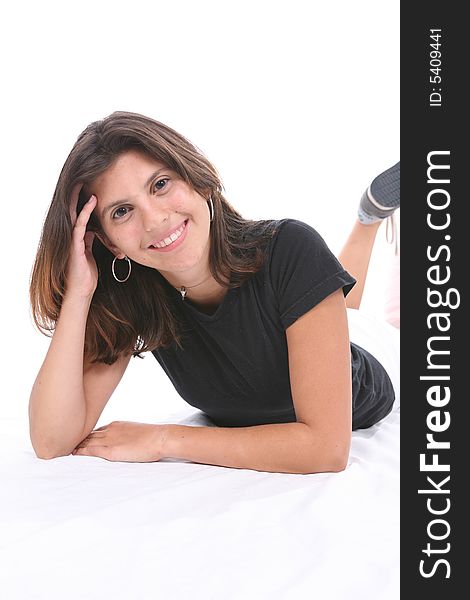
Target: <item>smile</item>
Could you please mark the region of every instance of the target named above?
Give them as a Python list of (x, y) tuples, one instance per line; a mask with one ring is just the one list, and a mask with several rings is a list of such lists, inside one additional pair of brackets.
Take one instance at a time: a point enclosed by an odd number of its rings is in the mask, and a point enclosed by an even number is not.
[(181, 244), (185, 237), (186, 237), (188, 220), (186, 220), (182, 225), (168, 236), (161, 240), (150, 245), (149, 248), (150, 250), (163, 251), (168, 251), (172, 250)]

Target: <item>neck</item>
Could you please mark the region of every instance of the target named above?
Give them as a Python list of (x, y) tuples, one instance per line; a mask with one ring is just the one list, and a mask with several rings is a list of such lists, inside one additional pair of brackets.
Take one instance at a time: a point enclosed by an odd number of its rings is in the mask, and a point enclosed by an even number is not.
[(206, 269), (190, 274), (177, 274), (161, 273), (169, 283), (182, 294), (182, 300), (189, 300), (199, 306), (210, 308), (218, 305), (225, 295), (227, 288), (216, 281), (210, 272), (208, 266)]
[(211, 279), (213, 279), (212, 275), (210, 274), (208, 274), (203, 280), (196, 284), (187, 285), (183, 285), (179, 286), (181, 290), (184, 289), (188, 290), (191, 289), (199, 287), (207, 282)]

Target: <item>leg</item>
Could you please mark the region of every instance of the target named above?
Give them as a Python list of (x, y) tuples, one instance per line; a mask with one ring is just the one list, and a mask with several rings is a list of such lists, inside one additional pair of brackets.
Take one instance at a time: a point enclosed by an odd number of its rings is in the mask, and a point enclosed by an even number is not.
[(359, 309), (364, 288), (371, 255), (378, 229), (383, 221), (378, 221), (374, 223), (366, 225), (357, 220), (338, 258), (344, 268), (358, 281), (346, 298), (346, 307), (353, 308)]
[(347, 271), (356, 278), (357, 283), (346, 298), (346, 307), (359, 309), (364, 289), (371, 255), (377, 232), (383, 220), (392, 217), (393, 228), (393, 214), (400, 204), (400, 162), (375, 177), (370, 186), (362, 196), (358, 212), (358, 218), (348, 239), (339, 256), (339, 260)]

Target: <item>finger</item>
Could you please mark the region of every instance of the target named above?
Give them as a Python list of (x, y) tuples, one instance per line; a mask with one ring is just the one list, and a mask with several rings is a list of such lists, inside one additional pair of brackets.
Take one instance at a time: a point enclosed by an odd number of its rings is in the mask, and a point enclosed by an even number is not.
[(108, 448), (104, 446), (94, 446), (91, 447), (76, 449), (72, 452), (73, 455), (90, 456), (99, 457), (108, 460), (110, 459), (111, 455)]
[(78, 216), (76, 221), (74, 227), (72, 234), (75, 243), (82, 243), (84, 240), (87, 225), (92, 212), (96, 205), (96, 197), (92, 196), (87, 202)]
[(96, 442), (92, 443), (85, 443), (81, 442), (72, 452), (81, 453), (85, 452), (89, 453), (93, 453), (97, 448), (101, 448), (102, 446), (103, 445), (98, 445)]
[(94, 232), (90, 231), (86, 231), (84, 239), (85, 245), (85, 249), (86, 251), (91, 253), (92, 251), (93, 243), (95, 236)]
[(77, 445), (77, 447), (88, 445), (95, 440), (100, 439), (106, 437), (107, 434), (104, 432), (100, 432), (96, 433), (92, 432), (90, 434)]
[(86, 227), (90, 217), (96, 205), (96, 200), (97, 202), (96, 196), (92, 195), (84, 205), (78, 216), (75, 224), (75, 228)]
[(75, 451), (80, 451), (88, 449), (97, 447), (96, 444), (97, 444), (97, 440), (87, 440), (85, 443), (85, 441), (78, 444), (74, 450)]
[(72, 451), (72, 455), (81, 455), (90, 456), (94, 455), (93, 451), (91, 448), (87, 447), (77, 447)]
[(77, 215), (76, 213), (78, 202), (80, 192), (83, 186), (83, 182), (80, 182), (75, 184), (72, 190), (69, 208), (70, 210), (70, 215), (72, 224), (74, 225), (77, 219)]

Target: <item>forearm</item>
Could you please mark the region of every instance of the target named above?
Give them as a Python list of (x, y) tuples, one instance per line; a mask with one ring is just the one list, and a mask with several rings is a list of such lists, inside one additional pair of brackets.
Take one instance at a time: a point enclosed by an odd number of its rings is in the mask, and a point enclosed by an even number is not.
[(165, 457), (183, 459), (198, 463), (261, 471), (284, 473), (298, 473), (335, 472), (345, 469), (347, 458), (344, 448), (341, 453), (332, 441), (327, 442), (319, 436), (315, 436), (310, 427), (302, 422), (295, 423), (273, 424), (238, 428), (198, 427), (178, 425), (169, 425), (164, 451)]
[(35, 451), (38, 455), (46, 457), (62, 446), (64, 442), (69, 443), (80, 435), (84, 427), (86, 416), (86, 408), (83, 383), (83, 360), (85, 329), (89, 306), (89, 300), (72, 298), (65, 298), (47, 354), (34, 383), (31, 393), (29, 407), (30, 431), (31, 440)]

